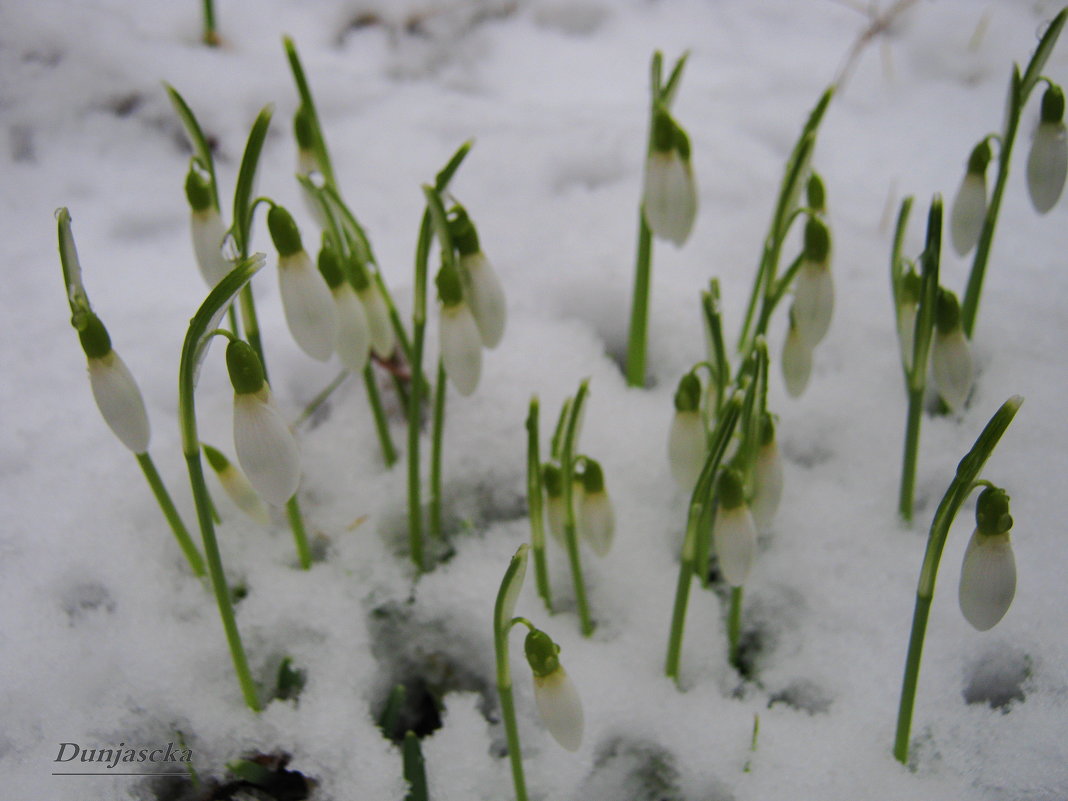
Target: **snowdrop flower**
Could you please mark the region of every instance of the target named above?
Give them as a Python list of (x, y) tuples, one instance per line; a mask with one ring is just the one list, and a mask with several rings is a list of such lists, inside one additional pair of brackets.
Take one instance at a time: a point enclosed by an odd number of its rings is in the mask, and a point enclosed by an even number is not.
[(830, 270), (830, 236), (827, 226), (816, 217), (810, 217), (806, 225), (804, 251), (801, 265), (795, 278), (794, 291), (793, 318), (799, 335), (812, 351), (822, 340), (829, 329), (834, 303), (833, 279)]
[(477, 325), (483, 345), (488, 348), (494, 348), (502, 340), (507, 316), (506, 301), (502, 286), (494, 268), (481, 251), (477, 231), (464, 209), (460, 207), (450, 224), (454, 244), (459, 254), (459, 268), (464, 292)]
[(582, 536), (597, 555), (603, 557), (609, 552), (614, 538), (615, 518), (612, 504), (605, 488), (603, 472), (598, 462), (587, 458), (582, 478), (583, 491), (578, 506), (578, 528)]
[(227, 495), (242, 512), (261, 525), (267, 528), (270, 524), (269, 513), (264, 503), (242, 471), (231, 463), (222, 452), (207, 444), (201, 444), (205, 455)]
[(987, 209), (986, 182), (986, 169), (991, 157), (990, 147), (984, 139), (973, 150), (969, 160), (967, 170), (953, 202), (950, 224), (951, 239), (954, 249), (960, 256), (964, 256), (976, 246), (985, 220)]
[(698, 378), (692, 372), (684, 375), (680, 381), (675, 396), (675, 413), (670, 426), (668, 441), (668, 457), (672, 475), (676, 483), (684, 490), (692, 490), (705, 463), (707, 452), (705, 426), (699, 409), (700, 385)]
[(123, 444), (136, 455), (147, 451), (150, 437), (150, 429), (143, 398), (133, 376), (123, 361), (112, 348), (110, 338), (103, 324), (95, 314), (88, 312), (85, 318), (85, 325), (77, 332), (88, 361), (88, 370), (92, 392), (97, 405), (106, 423)]
[(680, 248), (689, 236), (697, 212), (697, 190), (690, 160), (690, 145), (688, 136), (662, 108), (655, 114), (653, 126), (653, 142), (645, 167), (642, 207), (645, 220), (653, 234), (660, 238), (667, 239)]
[(799, 398), (807, 386), (812, 368), (812, 350), (802, 338), (795, 322), (794, 309), (791, 307), (789, 327), (782, 354), (782, 371), (787, 392), (791, 397)]
[(481, 372), (481, 337), (476, 323), (468, 306), (464, 301), (460, 279), (455, 269), (444, 267), (439, 271), (436, 281), (442, 306), (439, 323), (441, 356), (447, 376), (462, 395), (469, 396), (477, 389)]
[(910, 269), (903, 277), (899, 307), (897, 311), (897, 325), (902, 361), (907, 370), (911, 370), (915, 341), (915, 331), (921, 287), (921, 279), (915, 271)]
[(310, 357), (325, 362), (333, 352), (337, 338), (338, 320), (334, 301), (326, 284), (302, 246), (299, 231), (293, 218), (283, 207), (274, 205), (268, 213), (268, 226), (279, 256), (278, 271), (281, 297), (288, 326), (296, 342)]
[(973, 368), (969, 344), (964, 335), (960, 320), (960, 308), (956, 296), (951, 292), (940, 289), (936, 305), (934, 338), (931, 353), (932, 373), (937, 391), (952, 410), (957, 411), (963, 407), (971, 389), (973, 378)]
[(720, 572), (731, 586), (742, 586), (750, 572), (756, 551), (757, 535), (753, 518), (745, 501), (741, 476), (735, 469), (729, 468), (721, 474), (718, 484), (719, 503), (713, 525), (713, 547), (718, 559)]
[(188, 171), (185, 187), (187, 198), (191, 208), (190, 227), (193, 246), (198, 267), (203, 278), (209, 287), (213, 288), (233, 269), (233, 264), (223, 256), (222, 249), (227, 232), (219, 211), (215, 206), (208, 177), (203, 174), (203, 170), (194, 162)]
[(1009, 497), (1002, 489), (987, 488), (980, 495), (976, 509), (977, 526), (967, 546), (962, 564), (959, 588), (959, 604), (965, 619), (979, 631), (987, 631), (1000, 621), (1007, 611), (1014, 597), (1016, 586), (1016, 568), (1009, 532), (1013, 523), (1009, 510)]
[(548, 635), (537, 629), (532, 629), (525, 639), (525, 653), (533, 674), (534, 694), (536, 706), (543, 723), (559, 744), (568, 751), (577, 751), (581, 744), (584, 726), (584, 717), (580, 697), (571, 679), (560, 664), (558, 656), (560, 648)]
[(337, 337), (335, 348), (343, 365), (354, 373), (361, 373), (369, 360), (370, 350), (370, 333), (364, 308), (351, 284), (346, 280), (342, 272), (337, 253), (333, 248), (324, 246), (319, 253), (318, 267), (332, 294), (337, 311), (338, 321)]
[(238, 460), (252, 485), (267, 502), (281, 507), (296, 493), (300, 478), (300, 459), (297, 444), (273, 398), (269, 385), (265, 381), (262, 366), (255, 352), (246, 342), (234, 339), (227, 346), (226, 358), (230, 379), (235, 391), (234, 412), (234, 441)]
[(357, 285), (357, 294), (364, 307), (371, 338), (371, 348), (378, 357), (387, 360), (392, 356), (395, 346), (395, 334), (391, 323), (387, 305), (379, 287), (373, 280), (369, 280), (364, 288)]
[(1068, 168), (1068, 138), (1063, 120), (1064, 106), (1064, 95), (1059, 87), (1052, 85), (1047, 88), (1042, 101), (1041, 120), (1034, 137), (1027, 164), (1027, 183), (1032, 204), (1040, 214), (1045, 214), (1054, 206), (1062, 193)]
[(759, 530), (765, 531), (769, 529), (779, 506), (783, 485), (783, 472), (782, 461), (777, 444), (774, 422), (770, 414), (765, 413), (761, 426), (761, 441), (755, 457), (753, 477), (753, 495), (750, 507), (754, 522)]

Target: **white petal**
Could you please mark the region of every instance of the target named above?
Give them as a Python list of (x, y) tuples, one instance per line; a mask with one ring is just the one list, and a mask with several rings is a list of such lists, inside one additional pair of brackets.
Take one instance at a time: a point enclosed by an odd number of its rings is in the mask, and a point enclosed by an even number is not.
[(915, 339), (915, 330), (918, 308), (917, 304), (905, 302), (900, 308), (898, 314), (898, 329), (902, 360), (907, 369), (911, 369)]
[(104, 357), (88, 359), (88, 368), (91, 387), (95, 400), (104, 420), (124, 445), (137, 455), (147, 451), (150, 437), (150, 428), (143, 399), (135, 380), (127, 367), (117, 353), (112, 351)]
[(441, 354), (446, 373), (461, 395), (469, 396), (477, 389), (481, 372), (481, 338), (476, 324), (467, 305), (462, 302), (453, 306), (446, 306), (441, 309), (440, 322), (440, 340)]
[(502, 340), (506, 319), (506, 301), (502, 286), (494, 268), (480, 251), (460, 259), (461, 276), (464, 280), (465, 296), (477, 324), (483, 345), (488, 348), (494, 348)]
[(795, 281), (794, 318), (798, 333), (811, 350), (825, 337), (830, 325), (834, 304), (834, 291), (832, 275), (828, 266), (806, 261), (799, 270)]
[(372, 280), (368, 287), (358, 293), (359, 298), (364, 306), (371, 338), (371, 346), (374, 353), (383, 359), (388, 359), (392, 356), (395, 345), (395, 335), (389, 316), (388, 308), (377, 285)]
[(222, 248), (227, 232), (220, 215), (215, 209), (202, 211), (193, 211), (191, 215), (191, 231), (194, 250), (198, 265), (203, 278), (209, 287), (214, 287), (231, 271), (234, 265), (223, 256)]
[(560, 745), (568, 751), (577, 751), (581, 744), (584, 726), (584, 716), (580, 698), (574, 684), (563, 668), (560, 667), (552, 673), (543, 677), (533, 676), (534, 696), (539, 715), (548, 730)]
[(731, 509), (718, 508), (713, 528), (713, 546), (718, 559), (720, 572), (731, 586), (739, 586), (743, 585), (751, 569), (756, 553), (756, 531), (752, 516), (745, 503)]
[(332, 291), (338, 315), (338, 325), (336, 349), (342, 363), (353, 373), (361, 373), (368, 362), (370, 351), (370, 333), (365, 311), (355, 292), (347, 282), (343, 282)]
[(1041, 122), (1034, 137), (1027, 164), (1027, 182), (1030, 196), (1035, 209), (1041, 214), (1048, 212), (1056, 203), (1062, 193), (1068, 168), (1068, 137), (1063, 123)]
[(300, 461), (299, 450), (290, 430), (274, 402), (267, 387), (257, 393), (236, 394), (234, 405), (234, 442), (239, 463), (256, 491), (268, 502), (278, 506), (284, 505), (296, 492), (300, 478)]
[(603, 557), (609, 552), (613, 541), (615, 521), (613, 508), (608, 494), (602, 491), (584, 495), (578, 509), (578, 520), (579, 530), (582, 536), (597, 555)]
[(548, 496), (546, 503), (546, 516), (550, 532), (558, 544), (565, 546), (564, 534), (565, 518), (565, 507), (562, 494), (558, 496)]
[(974, 248), (979, 239), (987, 209), (986, 188), (985, 175), (968, 172), (964, 177), (953, 202), (950, 225), (952, 244), (958, 255), (964, 256)]
[(796, 398), (801, 396), (807, 386), (812, 368), (812, 351), (803, 341), (795, 328), (791, 326), (788, 332), (782, 355), (782, 370), (785, 384), (788, 394), (792, 397)]
[(998, 623), (1006, 613), (1014, 597), (1016, 585), (1016, 572), (1014, 556), (1008, 534), (994, 535), (982, 535), (976, 530), (969, 541), (962, 564), (959, 591), (959, 600), (961, 611), (968, 622), (979, 631), (986, 631)]
[(668, 456), (672, 475), (676, 483), (683, 489), (689, 491), (693, 489), (707, 457), (706, 438), (704, 424), (698, 411), (676, 411), (671, 423), (668, 440)]
[(697, 193), (691, 166), (683, 162), (675, 151), (663, 152), (655, 151), (647, 158), (642, 205), (646, 221), (650, 229), (657, 237), (669, 240), (677, 246), (683, 245), (691, 232), (697, 209)]
[(303, 250), (295, 254), (279, 259), (279, 282), (282, 301), (288, 326), (296, 342), (309, 356), (320, 361), (326, 361), (333, 352), (338, 330), (337, 312), (329, 287)]
[(962, 409), (971, 389), (973, 378), (973, 368), (969, 345), (961, 329), (957, 328), (951, 334), (942, 334), (936, 330), (931, 352), (932, 372), (936, 388), (949, 407), (955, 411)]
[(270, 517), (267, 509), (262, 500), (242, 471), (232, 464), (228, 464), (222, 471), (216, 474), (225, 492), (240, 510), (258, 523), (265, 527), (270, 526)]
[(783, 473), (782, 462), (776, 442), (773, 441), (769, 444), (761, 447), (756, 456), (753, 475), (754, 489), (750, 510), (758, 530), (765, 531), (769, 529), (779, 506), (783, 485)]

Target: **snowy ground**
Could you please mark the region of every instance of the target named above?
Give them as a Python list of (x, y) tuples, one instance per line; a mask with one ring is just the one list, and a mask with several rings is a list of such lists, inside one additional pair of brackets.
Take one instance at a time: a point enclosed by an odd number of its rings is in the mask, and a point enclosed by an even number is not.
[[(0, 222), (6, 254), (0, 581), (0, 773), (5, 797), (24, 799), (178, 798), (183, 790), (151, 779), (53, 776), (59, 743), (155, 745), (184, 737), (202, 777), (223, 777), (225, 763), (244, 754), (286, 752), (326, 799), (403, 797), (399, 754), (373, 723), (393, 682), (424, 683), (444, 690), (443, 726), (423, 741), (431, 799), (502, 799), (513, 793), (493, 684), (492, 603), (508, 559), (528, 535), (524, 491), (526, 402), (537, 392), (547, 429), (561, 402), (588, 375), (592, 388), (582, 445), (604, 465), (619, 527), (607, 558), (586, 557), (596, 635), (580, 637), (562, 553), (552, 552), (553, 583), (566, 608), (549, 618), (529, 582), (516, 608), (554, 636), (585, 704), (586, 738), (576, 755), (560, 750), (537, 720), (517, 636), (512, 655), (528, 784), (535, 799), (1000, 799), (1051, 801), (1068, 797), (1068, 668), (1063, 491), (1068, 468), (1065, 199), (1044, 219), (1030, 209), (1022, 173), (1038, 102), (1025, 112), (974, 341), (980, 377), (966, 413), (924, 422), (916, 525), (905, 530), (894, 513), (905, 410), (887, 275), (891, 219), (903, 194), (918, 197), (907, 252), (918, 253), (926, 204), (934, 191), (952, 198), (974, 141), (999, 126), (1011, 62), (1025, 62), (1057, 4), (1040, 0), (921, 0), (869, 45), (828, 111), (814, 162), (826, 181), (835, 244), (836, 316), (803, 399), (788, 400), (777, 369), (784, 319), (773, 322), (770, 406), (779, 416), (787, 486), (776, 526), (747, 585), (746, 627), (761, 637), (757, 682), (743, 683), (726, 662), (723, 609), (715, 593), (693, 593), (679, 691), (661, 672), (686, 503), (667, 472), (665, 444), (676, 380), (704, 354), (697, 297), (712, 275), (721, 278), (728, 332), (736, 331), (786, 156), (803, 120), (871, 19), (845, 2), (574, 0), (220, 2), (221, 50), (198, 46), (196, 3), (34, 0), (0, 7), (0, 110), (5, 146)], [(402, 551), (406, 515), (404, 465), (385, 471), (360, 383), (348, 381), (301, 434), (305, 468), (301, 503), (327, 549), (310, 574), (297, 570), (283, 517), (266, 533), (220, 501), (225, 565), (250, 591), (237, 610), (254, 672), (265, 680), (286, 654), (308, 674), (299, 702), (274, 702), (258, 717), (243, 707), (211, 594), (191, 576), (131, 458), (98, 418), (63, 295), (52, 210), (70, 207), (89, 294), (145, 394), (153, 427), (152, 452), (188, 524), (195, 520), (179, 446), (175, 378), (185, 324), (206, 293), (191, 259), (183, 184), (189, 153), (160, 81), (180, 89), (215, 142), (223, 192), (230, 193), (249, 123), (266, 102), (276, 106), (258, 186), (309, 222), (292, 179), (294, 91), (279, 40), (293, 35), (303, 56), (344, 192), (370, 234), (387, 280), (406, 310), (423, 184), (465, 138), (477, 141), (452, 188), (472, 214), (509, 295), (509, 328), (472, 399), (449, 397), (445, 478), (455, 557), (416, 581)], [(890, 752), (915, 584), (929, 519), (959, 460), (997, 405), (1016, 392), (1027, 400), (984, 474), (1011, 492), (1020, 588), (1001, 625), (980, 635), (962, 619), (955, 597), (960, 560), (972, 525), (967, 507), (949, 539), (928, 635), (915, 719), (915, 770), (899, 766)], [(613, 357), (624, 349), (646, 122), (648, 59), (657, 47), (669, 58), (692, 51), (674, 111), (691, 134), (701, 202), (694, 234), (683, 250), (656, 245), (648, 390), (627, 389)], [(293, 419), (338, 370), (305, 358), (286, 332), (272, 267), (254, 281), (276, 397)], [(230, 393), (219, 346), (206, 363), (197, 399), (203, 439), (230, 448)], [(945, 250), (943, 281), (960, 291), (970, 263)], [(1061, 41), (1045, 73), (1068, 81), (1068, 42)], [(754, 715), (761, 716), (756, 752), (749, 752)], [(272, 253), (261, 219), (255, 246)]]

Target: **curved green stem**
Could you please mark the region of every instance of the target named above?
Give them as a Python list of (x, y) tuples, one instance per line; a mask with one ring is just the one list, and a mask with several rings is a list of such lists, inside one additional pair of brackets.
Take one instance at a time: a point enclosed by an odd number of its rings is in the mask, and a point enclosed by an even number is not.
[(302, 569), (307, 570), (311, 568), (312, 557), (306, 533), (305, 526), (299, 503), (298, 497), (295, 493), (286, 503), (286, 513), (294, 538), (299, 562)]
[(976, 485), (976, 479), (1023, 402), (1022, 396), (1013, 396), (1004, 403), (988, 422), (970, 450), (958, 464), (956, 473), (934, 515), (921, 568), (902, 686), (894, 745), (894, 756), (903, 764), (907, 763), (910, 731), (925, 633), (937, 575), (938, 566), (950, 528), (959, 509)]
[(170, 527), (194, 574), (199, 577), (205, 577), (206, 571), (202, 556), (194, 543), (179, 514), (150, 456), (147, 452), (136, 454), (137, 460)]
[(730, 664), (737, 670), (741, 670), (739, 658), (740, 654), (741, 620), (744, 586), (731, 587), (730, 607), (728, 617), (728, 651)]
[(369, 363), (364, 367), (363, 376), (365, 387), (372, 411), (376, 429), (386, 467), (390, 468), (397, 461), (397, 456), (377, 385), (371, 364)]
[(439, 357), (434, 397), (432, 427), (430, 479), (429, 527), (431, 536), (439, 539), (443, 538), (442, 515), (442, 469), (443, 435), (446, 394), (446, 376), (442, 360)]

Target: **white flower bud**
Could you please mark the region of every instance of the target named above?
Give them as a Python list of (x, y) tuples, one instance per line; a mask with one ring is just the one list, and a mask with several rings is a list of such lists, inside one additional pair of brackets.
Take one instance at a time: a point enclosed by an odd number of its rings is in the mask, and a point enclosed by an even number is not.
[(442, 306), (440, 316), (440, 339), (441, 355), (447, 375), (461, 395), (469, 396), (477, 389), (481, 372), (481, 338), (475, 321), (466, 303), (461, 302), (450, 306)]
[(498, 276), (492, 265), (480, 251), (459, 257), (459, 265), (465, 296), (475, 320), (484, 346), (493, 349), (502, 339), (506, 321), (506, 299)]
[(757, 536), (754, 521), (747, 505), (744, 502), (735, 507), (727, 508), (722, 504), (717, 508), (713, 529), (713, 546), (718, 559), (720, 572), (731, 586), (742, 586), (750, 571), (756, 554)]
[(198, 266), (202, 276), (209, 287), (214, 288), (233, 268), (234, 264), (223, 256), (222, 250), (227, 231), (218, 210), (210, 206), (202, 210), (192, 210), (191, 215), (191, 229), (192, 241)]
[(689, 236), (697, 212), (697, 190), (690, 161), (682, 159), (676, 150), (654, 150), (647, 159), (644, 180), (642, 207), (646, 222), (654, 235), (672, 242), (678, 247), (683, 245)]
[(564, 535), (564, 531), (566, 515), (566, 510), (562, 494), (560, 495), (551, 495), (547, 497), (545, 510), (550, 533), (561, 547), (565, 546)]
[(275, 402), (268, 386), (264, 384), (258, 392), (235, 393), (234, 410), (234, 442), (238, 460), (252, 485), (267, 502), (279, 506), (284, 505), (296, 492), (300, 479), (300, 458), (297, 443)]
[(776, 441), (772, 441), (760, 447), (756, 455), (753, 477), (754, 485), (753, 496), (750, 508), (751, 513), (758, 530), (767, 531), (770, 527), (780, 504), (783, 485), (783, 472), (782, 461)]
[(266, 506), (245, 475), (239, 468), (231, 463), (227, 462), (215, 470), (216, 475), (224, 491), (234, 504), (245, 514), (263, 527), (270, 527), (270, 517)]
[(312, 263), (305, 251), (300, 250), (292, 254), (279, 257), (279, 280), (281, 297), (288, 326), (296, 342), (310, 357), (325, 362), (333, 352), (337, 336), (338, 325), (337, 312), (331, 293), (320, 273)]
[(703, 467), (707, 454), (705, 427), (699, 411), (684, 411), (676, 410), (671, 423), (668, 440), (668, 455), (672, 476), (682, 490), (692, 490)]
[(957, 411), (963, 407), (971, 390), (973, 378), (973, 367), (969, 344), (959, 325), (944, 335), (936, 327), (931, 352), (932, 375), (937, 389), (940, 395), (952, 410)]
[(812, 351), (802, 338), (792, 320), (782, 352), (782, 371), (785, 384), (788, 393), (791, 397), (798, 398), (804, 392), (810, 377), (812, 366)]
[(834, 305), (834, 291), (832, 275), (828, 264), (822, 264), (806, 260), (801, 266), (795, 279), (793, 313), (795, 324), (799, 335), (811, 350), (822, 341), (829, 329)]
[(950, 229), (952, 244), (958, 255), (963, 256), (970, 252), (976, 245), (981, 233), (987, 210), (986, 184), (985, 173), (967, 171), (964, 177), (953, 202), (950, 224)]
[(604, 557), (609, 552), (614, 538), (615, 518), (612, 504), (607, 493), (603, 490), (597, 492), (583, 493), (578, 510), (578, 525), (580, 534), (598, 556)]
[(1042, 121), (1037, 128), (1027, 162), (1027, 183), (1032, 204), (1040, 214), (1044, 214), (1054, 207), (1062, 192), (1068, 168), (1068, 139), (1064, 123), (1060, 121), (1054, 122)]
[(546, 676), (533, 675), (534, 696), (539, 715), (547, 729), (561, 746), (571, 752), (577, 751), (581, 744), (584, 726), (584, 716), (580, 698), (573, 683), (563, 667), (558, 668)]
[(354, 373), (361, 373), (368, 362), (370, 351), (370, 332), (364, 307), (351, 286), (347, 281), (342, 281), (332, 292), (338, 315), (338, 328), (335, 348), (343, 365)]
[(906, 369), (911, 370), (912, 361), (915, 344), (915, 329), (918, 310), (918, 304), (905, 300), (898, 310), (898, 321), (897, 321), (902, 360)]
[(114, 350), (110, 350), (105, 356), (88, 360), (88, 369), (91, 388), (97, 405), (105, 421), (122, 443), (135, 454), (146, 453), (149, 444), (150, 430), (144, 401), (136, 382), (126, 365)]
[(980, 632), (988, 630), (998, 623), (1006, 613), (1014, 597), (1016, 585), (1016, 569), (1012, 546), (1007, 532), (999, 534), (983, 534), (976, 528), (969, 542), (963, 560), (959, 588), (959, 604), (965, 619)]
[(372, 280), (367, 287), (358, 292), (358, 296), (364, 307), (371, 338), (371, 347), (375, 354), (381, 358), (387, 360), (392, 356), (395, 345), (395, 334), (390, 320), (388, 308), (377, 284)]

